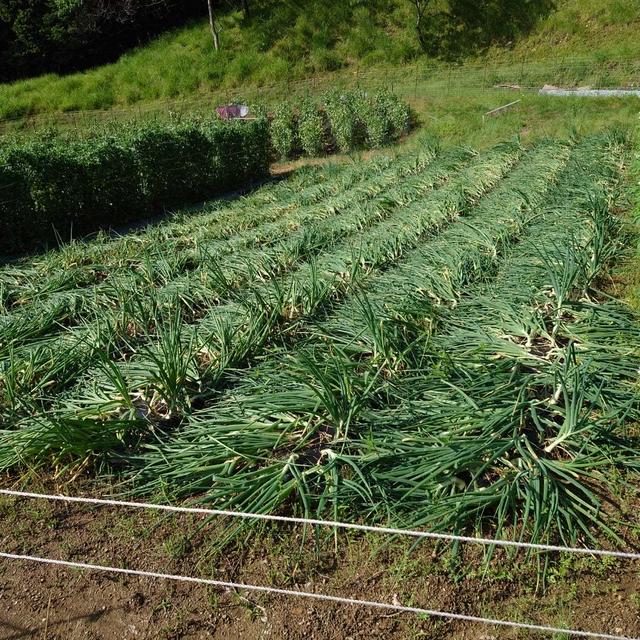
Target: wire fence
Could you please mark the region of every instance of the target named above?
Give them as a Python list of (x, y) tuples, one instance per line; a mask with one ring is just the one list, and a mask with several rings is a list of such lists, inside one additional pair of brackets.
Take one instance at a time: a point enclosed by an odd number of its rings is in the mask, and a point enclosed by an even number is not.
[[(478, 616), (412, 606), (298, 590), (205, 578), (110, 566), (0, 551), (0, 558), (13, 561), (22, 561), (89, 571), (98, 571), (147, 578), (159, 579), (231, 589), (310, 599), (344, 605), (368, 607), (466, 622), (532, 631), (548, 634), (566, 634), (573, 637), (613, 640), (640, 640), (640, 638), (620, 635)], [(324, 520), (192, 507), (186, 507), (95, 498), (46, 494), (9, 490), (0, 490), (0, 495), (16, 498), (37, 499), (61, 502), (157, 510), (182, 513), (265, 520), (278, 522), (359, 530), (367, 532), (473, 543), (485, 545), (517, 547), (547, 552), (551, 551), (588, 554), (636, 560), (640, 559), (639, 553), (528, 543), (516, 541), (463, 536)]]
[(640, 87), (640, 58), (601, 60), (585, 57), (564, 57), (543, 61), (530, 61), (526, 56), (517, 59), (458, 64), (423, 62), (408, 65), (400, 70), (354, 67), (332, 74), (318, 75), (297, 80), (286, 79), (281, 82), (234, 88), (213, 88), (192, 96), (159, 100), (149, 103), (118, 105), (108, 109), (74, 110), (52, 113), (20, 113), (0, 119), (0, 133), (28, 132), (45, 127), (70, 127), (77, 131), (114, 122), (184, 115), (211, 114), (216, 105), (234, 102), (257, 103), (270, 106), (284, 99), (291, 100), (317, 95), (331, 89), (360, 89), (372, 91), (386, 88), (409, 100), (435, 100), (452, 96), (475, 98), (503, 93), (536, 93), (545, 85), (568, 87), (588, 86), (593, 89), (635, 89)]

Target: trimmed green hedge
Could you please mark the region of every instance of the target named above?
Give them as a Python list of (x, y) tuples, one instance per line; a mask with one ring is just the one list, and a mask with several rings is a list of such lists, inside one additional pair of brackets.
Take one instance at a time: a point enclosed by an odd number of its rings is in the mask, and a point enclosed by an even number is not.
[(153, 122), (137, 128), (126, 128), (116, 134), (97, 136), (86, 140), (71, 142), (57, 138), (10, 144), (0, 150), (0, 253), (15, 253), (61, 238), (83, 234), (102, 228), (143, 219), (163, 209), (198, 202), (242, 187), (267, 175), (269, 163), (269, 134), (266, 118), (256, 120), (227, 122), (211, 120), (164, 124)]
[(273, 115), (270, 127), (271, 143), (275, 156), (280, 159), (290, 159), (299, 155), (315, 156), (334, 151), (349, 152), (358, 149), (376, 148), (392, 143), (411, 129), (411, 114), (409, 106), (392, 93), (384, 90), (372, 95), (359, 91), (341, 91), (335, 90), (325, 94), (319, 104), (307, 98), (295, 107), (288, 103), (281, 104)]

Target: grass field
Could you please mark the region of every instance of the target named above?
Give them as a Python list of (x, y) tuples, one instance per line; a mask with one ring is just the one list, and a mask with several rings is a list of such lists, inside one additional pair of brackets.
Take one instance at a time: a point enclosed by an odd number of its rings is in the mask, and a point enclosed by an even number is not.
[(451, 531), (476, 530), (537, 540), (581, 541), (601, 535), (621, 541), (621, 527), (602, 510), (615, 486), (638, 472), (638, 444), (633, 425), (640, 415), (637, 372), (640, 365), (640, 332), (636, 313), (604, 292), (609, 268), (626, 245), (617, 212), (622, 203), (623, 171), (631, 155), (625, 134), (610, 132), (523, 144), (513, 139), (476, 152), (464, 147), (444, 148), (415, 140), (415, 151), (350, 164), (308, 168), (245, 197), (210, 205), (210, 211), (181, 217), (118, 239), (100, 238), (5, 266), (0, 272), (2, 399), (0, 471), (54, 469), (58, 477), (73, 477), (87, 470), (120, 478), (128, 492), (172, 499), (195, 496), (212, 505), (245, 510), (354, 518)]

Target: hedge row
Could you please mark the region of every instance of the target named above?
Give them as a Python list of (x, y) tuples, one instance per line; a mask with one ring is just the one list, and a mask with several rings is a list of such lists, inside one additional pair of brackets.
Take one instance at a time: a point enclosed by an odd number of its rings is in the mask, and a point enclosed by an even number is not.
[(408, 105), (390, 92), (384, 90), (372, 96), (360, 91), (334, 91), (325, 94), (319, 104), (307, 98), (295, 106), (290, 103), (281, 104), (273, 114), (270, 127), (271, 143), (275, 155), (280, 159), (290, 159), (299, 155), (315, 156), (334, 151), (349, 152), (357, 149), (376, 148), (390, 143), (409, 131), (411, 124), (411, 114)]
[(263, 118), (250, 121), (222, 122), (213, 120), (172, 123), (152, 123), (81, 141), (71, 142), (56, 138), (13, 144), (0, 149), (0, 253), (14, 253), (54, 240), (143, 219), (166, 208), (196, 202), (237, 189), (268, 174), (269, 150), (268, 122)]

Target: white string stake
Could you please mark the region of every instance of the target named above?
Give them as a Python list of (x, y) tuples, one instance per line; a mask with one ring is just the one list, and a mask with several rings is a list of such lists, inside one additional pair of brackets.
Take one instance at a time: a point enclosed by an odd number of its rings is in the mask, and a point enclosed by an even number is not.
[(149, 578), (156, 578), (233, 589), (252, 591), (305, 598), (356, 606), (363, 606), (448, 619), (529, 630), (551, 634), (567, 634), (571, 636), (612, 640), (640, 640), (640, 638), (584, 631), (488, 618), (401, 605), (294, 590), (193, 577), (113, 567), (9, 553), (0, 552), (0, 558), (27, 561), (86, 570), (109, 572)]
[(108, 506), (149, 509), (172, 512), (234, 517), (278, 522), (321, 526), (419, 538), (445, 540), (493, 546), (512, 547), (554, 552), (566, 552), (626, 559), (640, 560), (640, 553), (544, 544), (457, 535), (377, 526), (309, 518), (282, 516), (267, 514), (242, 512), (205, 508), (176, 506), (95, 498), (43, 494), (0, 489), (0, 494), (9, 496)]

